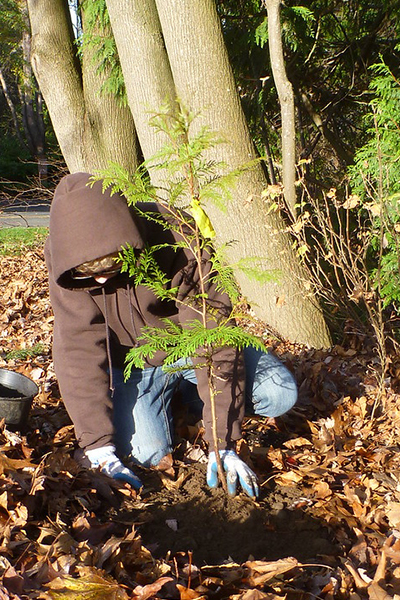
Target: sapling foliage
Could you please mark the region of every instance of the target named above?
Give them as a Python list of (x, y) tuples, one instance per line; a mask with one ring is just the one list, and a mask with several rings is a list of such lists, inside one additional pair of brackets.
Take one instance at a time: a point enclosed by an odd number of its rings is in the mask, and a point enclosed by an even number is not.
[[(222, 164), (204, 158), (205, 151), (220, 140), (205, 127), (196, 134), (191, 135), (191, 127), (194, 116), (182, 108), (176, 113), (167, 106), (151, 118), (151, 123), (156, 129), (167, 134), (168, 142), (162, 150), (141, 165), (134, 174), (130, 175), (117, 165), (112, 165), (108, 171), (96, 175), (94, 179), (103, 181), (103, 187), (124, 194), (129, 205), (134, 206), (140, 216), (149, 219), (174, 232), (174, 243), (149, 247), (139, 252), (129, 247), (123, 248), (120, 255), (124, 271), (128, 272), (134, 284), (147, 286), (160, 300), (172, 300), (176, 303), (190, 307), (193, 319), (182, 326), (169, 319), (164, 319), (162, 327), (146, 327), (142, 329), (137, 345), (128, 352), (125, 375), (127, 379), (133, 368), (143, 369), (146, 359), (150, 359), (161, 349), (165, 355), (163, 369), (173, 369), (178, 359), (196, 359), (192, 367), (206, 369), (211, 407), (213, 440), (220, 478), (225, 488), (226, 484), (219, 456), (215, 405), (218, 400), (217, 381), (218, 377), (214, 364), (214, 357), (218, 350), (227, 346), (241, 350), (249, 345), (264, 350), (263, 341), (236, 325), (234, 318), (240, 316), (239, 304), (240, 294), (231, 268), (225, 265), (222, 251), (216, 251), (211, 241), (215, 234), (212, 225), (203, 208), (205, 200), (214, 202), (222, 208), (230, 196), (230, 189), (240, 171), (227, 174)], [(175, 251), (184, 248), (193, 261), (197, 274), (198, 285), (191, 297), (178, 298), (178, 288), (171, 287), (170, 281), (157, 264), (156, 253), (167, 247)], [(231, 304), (224, 311), (214, 305), (208, 293), (212, 286), (229, 294)], [(149, 172), (153, 169), (165, 169), (164, 186), (157, 189), (150, 182)], [(156, 201), (162, 212), (141, 209), (138, 201)]]

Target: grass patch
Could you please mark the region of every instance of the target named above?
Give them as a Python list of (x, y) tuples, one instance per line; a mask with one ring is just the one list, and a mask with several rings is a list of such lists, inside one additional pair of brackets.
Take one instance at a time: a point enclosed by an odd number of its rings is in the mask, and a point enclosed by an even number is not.
[(17, 255), (21, 255), (28, 249), (33, 249), (43, 244), (48, 234), (48, 229), (44, 227), (14, 227), (10, 228), (0, 228), (0, 255), (4, 256)]
[(40, 343), (38, 343), (33, 346), (29, 348), (16, 349), (11, 351), (6, 354), (6, 361), (13, 360), (27, 360), (28, 358), (32, 358), (41, 355), (46, 354), (46, 349), (44, 345)]

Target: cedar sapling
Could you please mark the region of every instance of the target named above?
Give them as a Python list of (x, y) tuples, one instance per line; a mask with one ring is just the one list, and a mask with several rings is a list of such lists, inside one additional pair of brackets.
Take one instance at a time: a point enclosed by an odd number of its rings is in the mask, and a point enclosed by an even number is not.
[[(144, 248), (140, 253), (128, 246), (121, 250), (122, 271), (128, 272), (135, 285), (147, 286), (160, 299), (173, 301), (190, 307), (197, 317), (182, 327), (169, 319), (164, 319), (164, 328), (144, 327), (138, 339), (138, 344), (128, 352), (124, 377), (129, 378), (132, 368), (144, 369), (145, 359), (151, 359), (160, 349), (166, 356), (163, 366), (164, 370), (173, 369), (178, 359), (197, 359), (191, 367), (206, 369), (211, 407), (213, 442), (219, 477), (226, 492), (226, 480), (219, 454), (219, 443), (217, 431), (216, 404), (218, 397), (217, 383), (219, 376), (216, 372), (213, 358), (218, 349), (228, 346), (240, 350), (249, 346), (265, 350), (264, 342), (236, 325), (235, 318), (242, 316), (239, 306), (240, 295), (231, 267), (226, 265), (223, 256), (224, 247), (217, 250), (211, 245), (216, 233), (203, 208), (205, 201), (212, 201), (223, 210), (230, 197), (230, 190), (241, 170), (222, 174), (226, 169), (224, 164), (204, 159), (204, 151), (221, 141), (205, 127), (193, 136), (188, 135), (195, 116), (181, 107), (178, 113), (166, 105), (150, 119), (151, 126), (167, 134), (168, 142), (156, 155), (142, 163), (132, 176), (118, 165), (112, 164), (108, 170), (93, 177), (93, 181), (102, 180), (104, 189), (110, 188), (113, 193), (122, 193), (130, 206), (134, 206), (139, 215), (173, 231), (177, 242)], [(183, 300), (178, 297), (178, 289), (170, 287), (170, 281), (157, 264), (157, 253), (169, 247), (175, 251), (182, 247), (190, 251), (198, 275), (199, 287), (191, 297)], [(212, 304), (207, 291), (211, 285), (228, 294), (232, 305), (227, 312)], [(156, 188), (151, 184), (149, 174), (154, 169), (165, 169), (164, 188)], [(163, 212), (143, 211), (137, 202), (155, 201), (162, 207)]]

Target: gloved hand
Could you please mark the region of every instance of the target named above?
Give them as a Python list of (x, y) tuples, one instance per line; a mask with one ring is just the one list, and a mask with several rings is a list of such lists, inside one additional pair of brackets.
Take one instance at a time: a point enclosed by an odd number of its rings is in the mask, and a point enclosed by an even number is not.
[[(242, 461), (236, 453), (232, 450), (219, 450), (222, 464), (227, 476), (227, 487), (229, 496), (234, 496), (236, 492), (238, 478), (245, 493), (252, 498), (258, 497), (259, 491), (256, 476), (246, 463)], [(218, 487), (218, 475), (216, 458), (214, 450), (209, 455), (207, 473), (207, 484), (212, 488)]]
[(100, 467), (100, 471), (105, 474), (114, 479), (124, 481), (130, 484), (135, 490), (139, 490), (143, 485), (141, 481), (131, 470), (124, 466), (115, 453), (115, 448), (113, 445), (110, 445), (85, 451), (85, 453), (90, 462), (93, 469)]

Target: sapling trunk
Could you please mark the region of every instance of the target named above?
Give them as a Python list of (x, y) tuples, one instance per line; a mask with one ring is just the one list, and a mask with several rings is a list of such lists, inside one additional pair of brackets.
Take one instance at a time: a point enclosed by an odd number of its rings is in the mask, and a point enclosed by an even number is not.
[[(214, 377), (212, 357), (212, 347), (207, 347), (207, 371), (212, 423), (212, 428), (213, 448), (215, 455), (218, 475), (225, 493), (227, 493), (227, 483), (219, 452), (218, 436), (217, 432), (216, 401), (216, 390), (214, 384)], [(208, 312), (207, 301), (207, 296), (205, 286), (205, 276), (202, 268), (201, 251), (201, 243), (199, 227), (195, 218), (195, 234), (196, 240), (195, 255), (198, 266), (202, 301), (202, 321), (205, 328), (207, 327), (207, 316)], [(193, 166), (190, 162), (186, 167), (185, 171), (185, 175), (188, 185), (192, 202), (199, 202), (198, 183), (193, 172)]]
[(213, 365), (211, 356), (207, 369), (208, 381), (210, 396), (210, 400), (212, 423), (212, 427), (213, 447), (215, 454), (218, 474), (224, 491), (227, 493), (227, 484), (225, 474), (219, 452), (218, 437), (217, 432), (216, 401), (216, 392), (214, 384)]

